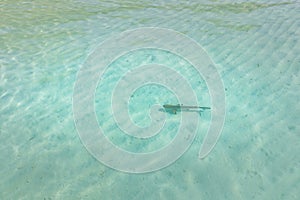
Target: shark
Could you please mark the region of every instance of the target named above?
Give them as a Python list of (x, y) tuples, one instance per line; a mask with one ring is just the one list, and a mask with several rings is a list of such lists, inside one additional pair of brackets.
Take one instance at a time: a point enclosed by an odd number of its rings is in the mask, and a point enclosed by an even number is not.
[(181, 104), (174, 105), (170, 104), (164, 104), (163, 107), (166, 111), (172, 111), (175, 115), (177, 112), (178, 111), (183, 110), (198, 109), (204, 110), (211, 109), (210, 107), (200, 106), (188, 106)]

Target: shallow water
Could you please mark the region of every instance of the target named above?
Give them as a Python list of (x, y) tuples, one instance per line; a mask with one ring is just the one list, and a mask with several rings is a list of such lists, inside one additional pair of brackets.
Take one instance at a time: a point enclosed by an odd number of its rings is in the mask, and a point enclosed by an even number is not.
[[(67, 0), (46, 2), (41, 0), (29, 2), (22, 0), (5, 0), (0, 2), (0, 142), (0, 168), (0, 199), (264, 199), (299, 199), (300, 175), (300, 139), (299, 113), (300, 109), (300, 55), (300, 4), (296, 1), (214, 1), (190, 2), (164, 1), (157, 3), (149, 1), (133, 2), (127, 1)], [(215, 64), (224, 84), (226, 97), (226, 118), (221, 137), (212, 152), (203, 160), (198, 160), (197, 155), (209, 124), (210, 114), (206, 112), (201, 116), (201, 122), (195, 141), (179, 160), (167, 167), (155, 172), (136, 175), (117, 171), (106, 166), (98, 161), (86, 150), (77, 133), (73, 117), (72, 103), (73, 91), (77, 73), (88, 57), (99, 44), (114, 34), (140, 27), (159, 27), (172, 29), (185, 34), (201, 44)], [(95, 106), (106, 109), (96, 109), (98, 123), (106, 130), (112, 130), (113, 135), (107, 134), (113, 143), (129, 151), (144, 152), (152, 151), (170, 142), (175, 136), (173, 131), (178, 127), (178, 115), (166, 114), (172, 124), (167, 124), (165, 133), (148, 142), (124, 138), (108, 114), (110, 96), (108, 95), (122, 71), (120, 67), (127, 60), (134, 66), (139, 63), (163, 63), (179, 70), (188, 64), (168, 52), (147, 50), (130, 54), (117, 60), (104, 77), (106, 81), (99, 85), (95, 93)], [(138, 89), (130, 100), (129, 111), (133, 121), (142, 127), (150, 123), (150, 119), (147, 114), (151, 104), (176, 102), (176, 98), (160, 85)], [(196, 91), (200, 103), (209, 106), (210, 98), (205, 83), (201, 77), (197, 77), (190, 66), (180, 72), (191, 81), (191, 85)]]

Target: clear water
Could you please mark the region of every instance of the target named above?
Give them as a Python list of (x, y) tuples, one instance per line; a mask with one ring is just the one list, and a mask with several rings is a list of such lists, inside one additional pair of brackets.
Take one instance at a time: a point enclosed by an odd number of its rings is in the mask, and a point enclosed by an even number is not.
[[(191, 1), (185, 2), (169, 1), (151, 2), (76, 0), (47, 1), (1, 0), (0, 5), (0, 145), (0, 199), (299, 199), (300, 177), (300, 128), (299, 124), (300, 100), (300, 4), (296, 1), (201, 1)], [(202, 161), (196, 157), (206, 131), (200, 131), (196, 139), (187, 152), (171, 166), (155, 172), (135, 175), (117, 171), (103, 165), (90, 155), (82, 144), (76, 131), (72, 109), (72, 94), (77, 72), (94, 48), (111, 35), (130, 29), (147, 26), (169, 28), (184, 33), (202, 45), (215, 63), (224, 83), (226, 95), (226, 120), (221, 137), (211, 154)], [(149, 123), (149, 115), (140, 115), (148, 110), (148, 106), (163, 101), (167, 103), (177, 100), (166, 89), (159, 86), (152, 86), (139, 89), (130, 100), (129, 109), (133, 121), (142, 127)], [(119, 59), (112, 68), (113, 78), (97, 88), (95, 106), (105, 106), (109, 97), (100, 92), (108, 92), (118, 74), (115, 68), (125, 60), (132, 59), (133, 65), (144, 60), (151, 62), (152, 55), (159, 61), (168, 64), (180, 63), (177, 57), (166, 52), (143, 52)], [(169, 116), (174, 120), (174, 125), (166, 127), (170, 134), (154, 138), (151, 144), (142, 142), (133, 144), (131, 139), (107, 135), (116, 144), (128, 150), (152, 151), (172, 140), (172, 131), (176, 126), (176, 118)], [(200, 101), (208, 105), (210, 100), (205, 84), (201, 78), (195, 79), (191, 71), (186, 74), (192, 80), (192, 86), (203, 92), (198, 94)], [(119, 131), (114, 128), (103, 110), (97, 110), (98, 121), (104, 128), (115, 130), (114, 135), (118, 135)], [(209, 123), (209, 116), (204, 116), (199, 130), (206, 130)], [(144, 99), (145, 91), (148, 97), (152, 92), (156, 97)]]

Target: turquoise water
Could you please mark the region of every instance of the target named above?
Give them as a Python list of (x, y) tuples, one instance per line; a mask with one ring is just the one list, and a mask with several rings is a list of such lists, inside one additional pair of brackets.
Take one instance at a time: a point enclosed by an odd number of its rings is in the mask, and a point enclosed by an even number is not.
[[(217, 1), (187, 2), (167, 1), (153, 2), (149, 1), (133, 2), (127, 1), (67, 0), (47, 2), (40, 0), (28, 2), (21, 0), (5, 0), (0, 3), (0, 135), (0, 173), (1, 177), (0, 194), (1, 199), (299, 199), (300, 177), (300, 128), (299, 124), (300, 100), (299, 92), (300, 86), (300, 4), (296, 1)], [(197, 155), (209, 124), (209, 113), (203, 113), (196, 139), (186, 153), (173, 164), (156, 172), (141, 174), (132, 174), (120, 172), (103, 165), (90, 154), (81, 142), (74, 123), (72, 105), (73, 90), (77, 73), (93, 50), (102, 42), (113, 34), (138, 27), (159, 27), (172, 29), (185, 34), (201, 44), (215, 64), (224, 84), (226, 97), (226, 118), (222, 134), (215, 148), (205, 159), (199, 160)], [(172, 130), (176, 128), (178, 115), (166, 114), (172, 123), (167, 129), (166, 133), (159, 136), (149, 143), (141, 142), (136, 145), (131, 139), (124, 139), (110, 121), (105, 110), (96, 110), (98, 122), (117, 136), (106, 134), (116, 144), (128, 150), (135, 150), (143, 152), (152, 151), (172, 140), (175, 136)], [(133, 66), (143, 59), (148, 64), (154, 60), (175, 66), (188, 65), (177, 57), (166, 52), (156, 51), (142, 51), (117, 60), (112, 66), (112, 79), (99, 85), (95, 93), (95, 106), (108, 107), (108, 96), (101, 94), (110, 88), (119, 75), (116, 67), (124, 61), (132, 59)], [(149, 124), (149, 116), (140, 114), (146, 112), (149, 104), (175, 102), (175, 97), (159, 85), (139, 89), (130, 100), (129, 111), (133, 121), (142, 127)], [(191, 81), (192, 87), (201, 92), (197, 94), (199, 101), (209, 107), (210, 100), (205, 83), (201, 77), (196, 77), (188, 66), (185, 74)], [(144, 99), (145, 91), (148, 98), (152, 92), (156, 97)]]

